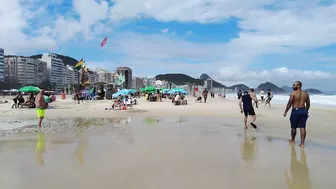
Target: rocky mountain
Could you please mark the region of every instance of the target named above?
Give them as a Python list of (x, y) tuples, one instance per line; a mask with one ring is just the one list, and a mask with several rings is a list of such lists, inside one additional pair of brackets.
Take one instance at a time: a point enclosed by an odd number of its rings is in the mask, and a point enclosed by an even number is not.
[[(189, 83), (197, 85), (204, 85), (204, 80), (200, 79), (197, 79), (192, 77), (185, 74), (178, 73), (175, 73), (171, 74), (160, 74), (154, 77), (158, 80), (163, 80), (175, 83), (177, 85), (184, 85)], [(222, 84), (216, 81), (213, 81), (213, 86), (216, 87), (220, 88), (224, 88), (226, 87)]]
[(256, 89), (257, 92), (259, 92), (263, 89), (265, 91), (269, 89), (272, 89), (270, 90), (274, 93), (285, 93), (287, 92), (283, 89), (270, 82), (264, 82), (266, 83), (261, 83)]
[(323, 94), (323, 92), (317, 89), (310, 88), (308, 89), (304, 90), (310, 94)]
[(291, 92), (292, 91), (292, 87), (284, 86), (280, 87), (283, 89), (287, 92)]
[(210, 76), (205, 73), (203, 73), (202, 75), (201, 73), (200, 79), (203, 80), (212, 79)]
[[(323, 92), (317, 89), (311, 88), (306, 89), (304, 90), (310, 94), (323, 94)], [(292, 92), (293, 89), (292, 88), (287, 86), (284, 86), (280, 88), (284, 89), (286, 92)]]
[(250, 89), (251, 88), (243, 84), (236, 84), (238, 85), (234, 85), (227, 88), (233, 90), (235, 90), (237, 87), (237, 90), (245, 91), (249, 91)]
[[(58, 54), (56, 54), (58, 58), (59, 58), (63, 61), (64, 65), (66, 65), (75, 66), (78, 62), (80, 60), (77, 60), (71, 57)], [(42, 54), (36, 54), (38, 55), (34, 55), (30, 56), (30, 58), (39, 59), (42, 57)]]
[(204, 80), (211, 79), (213, 80), (213, 85), (216, 87), (219, 87), (226, 88), (226, 86), (220, 83), (215, 80), (214, 80), (208, 75), (206, 73), (202, 73), (204, 74), (201, 74), (200, 79), (204, 81)]

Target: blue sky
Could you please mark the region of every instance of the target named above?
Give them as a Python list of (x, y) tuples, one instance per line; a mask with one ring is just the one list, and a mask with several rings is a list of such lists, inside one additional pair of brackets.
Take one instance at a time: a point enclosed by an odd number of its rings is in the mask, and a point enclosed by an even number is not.
[[(111, 1), (97, 0), (13, 0), (0, 2), (0, 12), (0, 20), (2, 24), (0, 28), (0, 46), (5, 49), (6, 54), (18, 54), (27, 55), (46, 52), (54, 52), (70, 56), (79, 59), (83, 57), (91, 68), (102, 67), (113, 71), (116, 66), (129, 66), (133, 68), (135, 76), (154, 76), (160, 73), (184, 73), (196, 77), (205, 72), (226, 85), (241, 83), (256, 87), (260, 82), (270, 81), (280, 85), (291, 85), (294, 80), (301, 80), (307, 88), (312, 87), (328, 90), (335, 86), (336, 72), (336, 15), (334, 11), (336, 7), (336, 1), (274, 0), (228, 0), (224, 1), (212, 0), (186, 0), (182, 2), (175, 0), (115, 0)], [(100, 48), (100, 43), (106, 35), (109, 41), (104, 48)]]

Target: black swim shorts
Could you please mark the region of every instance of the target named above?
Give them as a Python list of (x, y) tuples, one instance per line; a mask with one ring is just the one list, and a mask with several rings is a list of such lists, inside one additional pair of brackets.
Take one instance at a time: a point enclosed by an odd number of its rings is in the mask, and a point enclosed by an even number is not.
[(308, 117), (308, 111), (304, 108), (293, 108), (291, 114), (290, 119), (291, 127), (292, 129), (301, 128), (306, 128), (306, 124)]
[(252, 108), (253, 109), (249, 109), (243, 110), (245, 117), (249, 116), (248, 115), (252, 116), (256, 115), (254, 109)]

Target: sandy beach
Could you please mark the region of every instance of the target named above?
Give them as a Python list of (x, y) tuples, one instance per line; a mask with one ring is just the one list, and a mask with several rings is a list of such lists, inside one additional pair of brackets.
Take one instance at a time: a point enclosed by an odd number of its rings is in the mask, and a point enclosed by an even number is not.
[[(336, 183), (331, 174), (336, 168), (336, 153), (335, 136), (336, 130), (332, 125), (332, 119), (336, 112), (333, 108), (312, 107), (307, 127), (308, 132), (305, 150), (301, 150), (297, 144), (293, 146), (288, 144), (289, 130), (289, 118), (283, 118), (284, 105), (275, 105), (271, 108), (267, 108), (262, 105), (256, 110), (259, 129), (255, 130), (250, 128), (245, 132), (243, 128), (243, 118), (240, 113), (237, 100), (210, 98), (208, 103), (197, 103), (189, 96), (187, 106), (174, 106), (167, 100), (160, 102), (150, 102), (140, 99), (139, 104), (126, 111), (104, 110), (111, 107), (111, 101), (85, 101), (79, 104), (69, 99), (63, 100), (57, 99), (47, 111), (42, 133), (36, 131), (36, 112), (32, 109), (10, 109), (11, 104), (0, 104), (0, 181), (5, 188), (17, 189), (22, 188), (33, 189), (46, 188), (139, 188), (143, 189), (158, 188), (243, 188), (269, 188), (280, 189), (285, 188), (302, 189), (317, 188), (326, 189), (333, 188)], [(29, 128), (22, 129), (25, 125)]]

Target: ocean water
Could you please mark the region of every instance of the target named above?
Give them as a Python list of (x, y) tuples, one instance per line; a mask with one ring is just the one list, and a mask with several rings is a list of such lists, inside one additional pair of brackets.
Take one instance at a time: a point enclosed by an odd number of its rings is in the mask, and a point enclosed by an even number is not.
[(61, 119), (50, 120), (40, 133), (32, 129), (16, 133), (5, 133), (0, 139), (0, 182), (3, 189), (46, 189), (73, 188), (90, 189), (94, 188), (105, 189), (126, 189), (130, 188), (145, 189), (184, 189), (188, 188), (219, 189), (227, 188), (242, 189), (283, 189), (287, 188), (298, 189), (331, 189), (335, 187), (336, 181), (333, 174), (336, 169), (336, 158), (335, 137), (329, 138), (323, 138), (325, 142), (319, 142), (317, 137), (310, 135), (305, 149), (301, 149), (296, 145), (288, 145), (288, 130), (284, 133), (264, 129), (243, 131), (239, 121), (218, 118), (192, 117), (146, 117), (112, 118), (88, 118)]
[[(336, 107), (336, 95), (310, 95), (311, 105), (312, 107), (316, 106), (329, 107)], [(288, 95), (280, 94), (274, 94), (272, 101), (273, 104), (285, 104), (287, 103), (289, 98), (289, 93)], [(237, 98), (236, 94), (232, 93), (225, 95), (230, 99), (235, 99)], [(260, 100), (260, 96), (258, 95), (257, 96)]]

